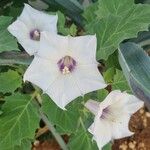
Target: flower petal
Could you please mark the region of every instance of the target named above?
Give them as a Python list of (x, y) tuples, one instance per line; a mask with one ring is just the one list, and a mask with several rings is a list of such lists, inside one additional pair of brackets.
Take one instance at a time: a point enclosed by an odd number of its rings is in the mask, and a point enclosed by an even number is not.
[(104, 88), (108, 85), (106, 85), (102, 76), (99, 72), (97, 66), (98, 65), (78, 65), (77, 63), (76, 70), (75, 69), (73, 73), (72, 71), (72, 74), (74, 77), (79, 88), (82, 93), (83, 94), (84, 94), (100, 89)]
[(111, 91), (107, 96), (104, 101), (101, 102), (100, 105), (101, 108), (105, 108), (116, 103), (121, 101), (123, 97), (123, 95), (120, 90), (113, 90), (115, 91)]
[(16, 37), (18, 41), (29, 54), (32, 55), (36, 52), (39, 46), (39, 42), (31, 40), (29, 34), (30, 29), (22, 22), (18, 20), (15, 21), (15, 22), (11, 24), (8, 28), (8, 30), (12, 35)]
[(144, 102), (140, 100), (136, 97), (133, 95), (127, 94), (125, 98), (124, 99), (124, 103), (125, 101), (124, 106), (130, 115), (131, 114), (132, 114), (139, 110), (142, 106), (143, 108)]
[(34, 84), (38, 86), (43, 90), (45, 91), (57, 78), (57, 77), (61, 75), (60, 74), (58, 70), (57, 65), (54, 64), (46, 60), (36, 57), (35, 57), (31, 64), (28, 68), (24, 75), (24, 81), (29, 81)]
[(112, 139), (118, 139), (130, 136), (134, 134), (134, 133), (129, 130), (129, 125), (130, 117), (132, 117), (128, 114), (125, 114), (121, 116), (120, 119), (115, 122), (114, 121), (111, 125), (112, 129)]
[(76, 84), (74, 81), (73, 77), (70, 75), (63, 75), (61, 76), (54, 82), (50, 86), (45, 92), (46, 93), (50, 96), (55, 103), (62, 109), (65, 109), (65, 106), (70, 102), (79, 96), (81, 96), (81, 93)]
[(20, 38), (23, 39), (28, 39), (29, 37), (29, 33), (28, 35), (29, 28), (27, 28), (27, 26), (22, 22), (18, 20), (17, 20), (14, 22), (10, 25), (9, 24), (8, 31), (17, 38), (20, 39)]
[[(57, 33), (57, 24), (58, 16), (56, 15), (49, 15), (41, 11), (39, 11), (31, 7), (30, 5), (26, 4), (25, 5), (25, 6), (21, 15), (20, 14), (19, 20), (20, 20), (26, 24), (28, 26), (33, 28), (33, 29), (37, 28), (41, 31), (48, 31), (53, 33)], [(40, 17), (40, 22), (39, 20)]]
[(65, 36), (63, 36), (52, 34), (48, 32), (42, 32), (41, 35), (40, 43), (40, 47), (38, 52), (37, 55), (43, 58), (48, 59), (55, 60), (56, 63), (63, 57), (67, 54), (65, 53), (68, 48), (68, 38)]
[(30, 28), (36, 27), (34, 25), (34, 23), (31, 17), (30, 16), (30, 11), (28, 10), (31, 10), (27, 8), (31, 8), (34, 9), (27, 4), (24, 4), (24, 6), (23, 10), (21, 14), (18, 18), (18, 20), (19, 20), (25, 23), (25, 25), (29, 27)]
[(100, 103), (96, 101), (92, 100), (88, 100), (85, 104), (85, 107), (88, 109), (95, 115), (97, 114), (99, 109), (99, 105)]
[[(56, 34), (57, 32), (57, 24), (58, 16), (56, 15), (49, 15), (37, 10), (33, 9), (30, 5), (26, 4), (21, 14), (18, 18), (13, 24), (8, 27), (9, 32), (17, 38), (19, 42), (27, 52), (31, 55), (35, 54), (38, 51), (39, 47), (39, 41), (33, 40), (32, 40), (30, 36), (30, 32), (34, 30), (39, 30), (40, 32), (45, 31), (52, 32), (50, 33)], [(39, 20), (40, 17), (40, 22)]]
[(85, 35), (87, 36), (71, 37), (70, 35), (69, 40), (69, 49), (72, 55), (73, 56), (74, 56), (77, 61), (82, 64), (86, 64), (90, 63), (88, 64), (94, 63), (94, 64), (96, 63), (97, 65), (96, 56), (96, 50), (97, 42), (96, 35)]
[(92, 124), (88, 129), (88, 131), (92, 134), (93, 134), (94, 128), (94, 123), (92, 123)]
[(96, 115), (94, 122), (93, 127), (89, 129), (93, 131), (90, 132), (93, 133), (93, 137), (96, 141), (99, 148), (100, 149), (105, 145), (111, 140), (111, 128), (109, 122), (106, 121), (101, 119), (97, 116)]

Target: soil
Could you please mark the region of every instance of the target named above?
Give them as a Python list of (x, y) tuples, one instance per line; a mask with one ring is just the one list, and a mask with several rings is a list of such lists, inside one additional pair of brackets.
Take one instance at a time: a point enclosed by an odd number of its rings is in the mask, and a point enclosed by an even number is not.
[[(132, 132), (136, 132), (135, 133), (133, 136), (117, 140), (115, 140), (112, 146), (112, 150), (150, 150), (150, 113), (145, 107), (143, 108), (142, 108), (131, 117), (129, 124), (129, 128)], [(53, 139), (50, 140), (42, 142), (38, 141), (35, 141), (33, 145), (33, 149), (31, 150), (61, 150), (59, 146), (55, 140)], [(68, 138), (65, 135), (64, 139)]]
[(150, 114), (146, 108), (143, 108), (141, 109), (131, 117), (129, 125), (129, 127), (131, 131), (135, 132), (135, 134), (133, 136), (125, 138), (119, 140), (115, 140), (113, 146), (112, 145), (112, 150), (150, 150)]

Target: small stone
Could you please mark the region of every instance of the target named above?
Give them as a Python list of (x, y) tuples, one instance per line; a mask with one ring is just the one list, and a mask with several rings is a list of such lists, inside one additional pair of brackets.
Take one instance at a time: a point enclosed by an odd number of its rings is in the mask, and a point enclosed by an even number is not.
[(129, 143), (129, 148), (134, 150), (135, 148), (135, 144), (132, 142)]
[(135, 144), (138, 142), (134, 141), (132, 142)]
[(144, 117), (143, 122), (144, 127), (147, 127), (147, 118), (146, 120)]
[(129, 147), (125, 144), (123, 144), (119, 146), (119, 149), (122, 150), (127, 150), (128, 148)]
[(144, 108), (140, 109), (140, 114), (143, 114), (144, 113), (144, 109), (142, 109)]
[(40, 143), (38, 140), (35, 140), (33, 144), (36, 148)]
[(138, 147), (140, 148), (144, 148), (145, 146), (146, 145), (142, 142), (140, 143), (139, 143)]
[(148, 112), (146, 112), (146, 117), (150, 118), (148, 117), (150, 117), (150, 113)]

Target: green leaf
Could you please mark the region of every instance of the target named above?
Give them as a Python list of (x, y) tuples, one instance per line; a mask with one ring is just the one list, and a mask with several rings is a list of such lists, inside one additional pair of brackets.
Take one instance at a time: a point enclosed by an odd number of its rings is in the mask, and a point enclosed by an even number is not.
[(96, 17), (96, 14), (91, 12), (95, 12), (98, 8), (98, 2), (97, 2), (93, 4), (88, 6), (84, 11), (83, 14), (84, 19), (85, 18), (88, 23), (92, 22)]
[(76, 36), (77, 30), (77, 26), (74, 24), (72, 24), (69, 29), (69, 32), (71, 36)]
[(115, 69), (113, 67), (108, 69), (107, 70), (107, 71), (103, 73), (104, 78), (107, 83), (109, 83), (113, 82), (113, 78), (115, 73)]
[(83, 8), (81, 4), (76, 0), (68, 0), (67, 2), (64, 0), (55, 0), (56, 2), (62, 6), (67, 10), (71, 12), (77, 13), (81, 13), (83, 10)]
[(97, 93), (97, 98), (99, 101), (103, 101), (106, 97), (108, 95), (108, 91), (105, 89), (100, 89), (102, 90), (98, 90)]
[(111, 149), (112, 145), (109, 143), (105, 145), (102, 149), (103, 150), (111, 150), (112, 148)]
[(116, 73), (114, 77), (113, 83), (111, 84), (112, 86), (112, 90), (118, 90), (130, 92), (130, 88), (124, 75), (122, 71), (117, 69), (116, 68)]
[(92, 33), (92, 34), (96, 33), (97, 34), (98, 42), (98, 46), (97, 59), (103, 59), (107, 60), (110, 55), (118, 48), (120, 42), (124, 41), (123, 40), (131, 38), (136, 37), (138, 32), (140, 31), (147, 30), (148, 26), (150, 23), (150, 5), (142, 4), (135, 4), (134, 5), (133, 0), (127, 0), (123, 1), (117, 0), (100, 0), (99, 3), (99, 7), (97, 11), (97, 18), (87, 26), (88, 32)]
[(66, 19), (64, 14), (59, 11), (57, 12), (58, 16), (58, 32), (64, 35), (68, 35), (69, 31), (68, 28), (65, 27)]
[(146, 102), (150, 110), (150, 58), (144, 51), (141, 47), (136, 44), (128, 42), (129, 43), (122, 44), (120, 45), (119, 52), (119, 61), (122, 68), (125, 76), (133, 92), (137, 97)]
[(70, 138), (68, 146), (70, 150), (76, 150), (74, 149), (79, 150), (98, 150), (97, 146), (96, 145), (95, 141), (92, 141), (92, 137), (88, 131), (84, 131), (83, 129), (78, 129), (78, 131)]
[(5, 98), (6, 101), (2, 108), (3, 113), (0, 117), (0, 149), (4, 150), (15, 146), (16, 145), (21, 145), (21, 141), (24, 139), (33, 139), (34, 137), (35, 131), (38, 127), (39, 123), (39, 118), (37, 110), (33, 102), (33, 99), (28, 95), (22, 95), (17, 93), (11, 96)]
[(21, 87), (22, 82), (22, 78), (16, 71), (10, 70), (7, 72), (0, 73), (0, 84), (1, 82), (0, 87), (0, 92), (6, 93), (7, 92), (13, 92), (19, 87)]
[(0, 115), (3, 113), (0, 109)]
[(53, 5), (54, 7), (58, 6), (56, 7), (60, 7), (61, 11), (62, 9), (64, 13), (72, 19), (74, 20), (72, 21), (75, 21), (78, 25), (83, 26), (83, 17), (81, 15), (82, 11), (83, 13), (83, 8), (81, 4), (76, 0), (66, 0), (68, 1), (64, 0), (43, 0), (46, 2), (51, 6)]
[(16, 146), (8, 149), (6, 150), (30, 150), (32, 148), (31, 141), (29, 140), (23, 140), (22, 139), (21, 144), (20, 146)]
[(27, 66), (30, 65), (31, 61), (32, 63), (33, 57), (30, 57), (27, 53), (12, 51), (10, 52), (4, 52), (0, 53), (0, 66), (6, 65), (10, 65), (11, 66), (15, 64), (23, 65)]
[(8, 25), (11, 23), (12, 18), (10, 17), (8, 17), (0, 16), (0, 52), (5, 51), (18, 50), (18, 47), (17, 42), (10, 34), (7, 30)]
[(75, 106), (74, 102), (72, 103), (72, 107), (70, 104), (65, 111), (59, 108), (49, 97), (45, 95), (45, 96), (42, 97), (43, 101), (42, 108), (43, 112), (47, 115), (48, 119), (55, 125), (57, 126), (57, 130), (61, 133), (70, 133), (74, 132), (74, 130), (76, 129), (78, 122), (79, 114), (78, 110), (79, 112), (79, 107)]
[(0, 30), (5, 29), (6, 29), (6, 28), (10, 23), (12, 19), (12, 17), (0, 16)]
[(118, 52), (116, 51), (108, 57), (107, 61), (105, 61), (106, 68), (110, 68), (115, 67), (113, 68), (121, 69), (118, 58)]
[(77, 26), (74, 24), (71, 25), (69, 29), (69, 27), (66, 27), (65, 22), (66, 24), (66, 19), (64, 14), (59, 11), (57, 12), (58, 16), (58, 32), (64, 35), (70, 35), (75, 36), (77, 32)]
[[(96, 13), (99, 19), (100, 18), (106, 17), (106, 16), (111, 14), (112, 15), (116, 15), (121, 16), (126, 15), (126, 11), (127, 12), (133, 8), (134, 7), (136, 7), (134, 3), (134, 0), (110, 0), (112, 1), (108, 0), (99, 0), (98, 9), (96, 12)], [(129, 7), (126, 7), (127, 6)]]

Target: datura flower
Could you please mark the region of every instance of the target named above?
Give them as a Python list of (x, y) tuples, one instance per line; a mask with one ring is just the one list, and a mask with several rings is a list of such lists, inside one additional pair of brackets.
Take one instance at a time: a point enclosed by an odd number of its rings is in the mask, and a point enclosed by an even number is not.
[(135, 96), (125, 93), (120, 92), (122, 91), (116, 90), (110, 93), (103, 102), (100, 103), (96, 101), (90, 100), (85, 104), (85, 107), (89, 109), (95, 116), (94, 123), (89, 127), (89, 131), (92, 135), (93, 133), (93, 139), (96, 141), (99, 148), (100, 149), (111, 140), (125, 137), (130, 136), (134, 133), (130, 131), (129, 132), (128, 126), (131, 115), (134, 113), (143, 106), (143, 102), (138, 99)]
[(34, 9), (30, 6), (27, 4), (25, 4), (25, 6), (21, 14), (16, 21), (11, 24), (8, 28), (8, 31), (17, 38), (18, 41), (23, 47), (30, 55), (33, 55), (38, 51), (39, 47), (40, 35), (42, 31), (47, 31), (53, 33), (57, 33), (57, 24), (58, 16), (56, 15), (49, 15), (45, 13)]
[(60, 108), (64, 109), (67, 104), (79, 96), (81, 96), (89, 92), (106, 87), (106, 85), (102, 76), (99, 72), (97, 66), (98, 64), (95, 57), (96, 53), (96, 43), (97, 43), (95, 35), (91, 35), (75, 37), (68, 36), (54, 35), (48, 32), (42, 32), (41, 37), (39, 50), (33, 61), (26, 71), (24, 75), (24, 80), (29, 81), (43, 89), (44, 93), (47, 93), (51, 98)]

